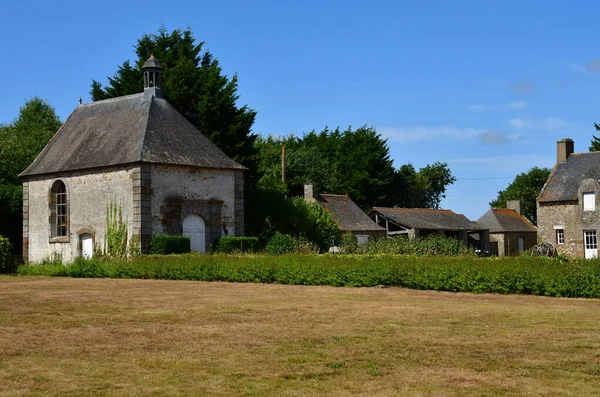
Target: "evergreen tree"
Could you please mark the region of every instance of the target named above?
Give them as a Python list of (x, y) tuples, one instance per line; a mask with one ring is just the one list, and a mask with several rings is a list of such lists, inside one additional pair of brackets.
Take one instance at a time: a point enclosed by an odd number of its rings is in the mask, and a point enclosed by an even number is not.
[(142, 92), (143, 88), (143, 75), (141, 68), (144, 62), (153, 54), (163, 67), (162, 86), (163, 96), (196, 127), (229, 156), (249, 168), (249, 173), (246, 177), (252, 179), (252, 172), (255, 167), (255, 151), (254, 142), (257, 136), (250, 131), (257, 113), (245, 105), (238, 108), (237, 74), (230, 79), (223, 75), (219, 62), (209, 51), (203, 51), (203, 42), (196, 43), (190, 28), (183, 30), (177, 29), (170, 33), (162, 26), (156, 34), (145, 34), (137, 43), (135, 47), (137, 58), (134, 64), (125, 60), (112, 77), (108, 77), (108, 84), (105, 88), (96, 79), (92, 82), (90, 94), (94, 101)]
[[(592, 138), (591, 142), (591, 146), (589, 147), (589, 151), (591, 152), (600, 151), (600, 137), (593, 135)], [(594, 128), (595, 126), (596, 131), (600, 131), (600, 125), (596, 123), (594, 123)]]

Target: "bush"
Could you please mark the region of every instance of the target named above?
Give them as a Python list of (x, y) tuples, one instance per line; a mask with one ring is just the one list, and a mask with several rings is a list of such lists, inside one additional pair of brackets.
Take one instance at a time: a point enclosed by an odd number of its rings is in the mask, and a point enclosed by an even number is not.
[(246, 252), (248, 253), (257, 252), (259, 248), (259, 241), (257, 237), (234, 236), (224, 236), (219, 239), (216, 245), (215, 251), (219, 253), (227, 253)]
[(178, 235), (174, 236), (170, 235), (154, 235), (151, 240), (149, 250), (150, 254), (166, 255), (171, 254), (178, 254), (190, 252), (190, 238), (186, 236)]
[(280, 254), (291, 253), (295, 252), (296, 247), (296, 243), (295, 239), (291, 236), (286, 234), (280, 234), (278, 231), (269, 241), (266, 247), (266, 251), (271, 254)]
[(0, 235), (0, 273), (9, 273), (13, 271), (13, 266), (11, 258), (11, 245), (9, 239)]

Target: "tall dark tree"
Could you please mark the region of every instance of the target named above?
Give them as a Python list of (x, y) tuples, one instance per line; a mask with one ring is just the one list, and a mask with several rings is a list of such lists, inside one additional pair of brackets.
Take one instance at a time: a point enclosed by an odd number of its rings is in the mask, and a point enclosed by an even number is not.
[[(591, 146), (590, 144), (589, 151), (591, 152), (600, 151), (600, 137), (595, 136), (597, 135), (592, 135)], [(594, 123), (594, 128), (595, 126), (596, 131), (600, 131), (600, 125), (596, 123)]]
[(163, 67), (162, 86), (163, 95), (172, 105), (226, 154), (250, 169), (250, 178), (255, 167), (255, 153), (254, 142), (257, 136), (250, 131), (257, 113), (246, 105), (238, 106), (237, 74), (230, 79), (223, 74), (218, 60), (208, 51), (203, 50), (204, 42), (196, 42), (190, 29), (183, 30), (177, 29), (170, 33), (162, 26), (156, 34), (146, 34), (134, 45), (137, 58), (133, 64), (129, 61), (124, 61), (104, 87), (97, 81), (93, 79), (90, 94), (94, 101), (141, 92), (143, 91), (143, 75), (140, 67), (153, 54)]
[(60, 127), (61, 123), (54, 110), (47, 102), (36, 97), (27, 101), (20, 109), (19, 116), (9, 125), (0, 126), (0, 220), (0, 234), (9, 237), (15, 253), (19, 253), (22, 242), (22, 182), (18, 175), (32, 162)]
[(535, 167), (525, 173), (522, 173), (516, 176), (512, 183), (505, 189), (498, 192), (498, 198), (489, 203), (492, 208), (506, 208), (507, 200), (521, 200), (523, 211), (523, 215), (537, 225), (537, 218), (536, 201), (551, 172), (549, 168), (543, 168)]

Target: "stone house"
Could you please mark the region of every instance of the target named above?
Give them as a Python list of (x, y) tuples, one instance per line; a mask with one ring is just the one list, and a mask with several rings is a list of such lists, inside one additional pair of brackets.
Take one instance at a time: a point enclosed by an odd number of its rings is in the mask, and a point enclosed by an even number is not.
[(152, 234), (184, 234), (190, 236), (192, 251), (204, 252), (221, 235), (244, 235), (243, 174), (245, 168), (227, 156), (180, 114), (162, 97), (160, 85), (161, 66), (153, 56), (143, 65), (144, 93), (104, 100), (78, 106), (30, 166), (22, 172), (24, 193), (23, 200), (23, 256), (25, 262), (38, 262), (57, 255), (67, 262), (80, 256), (91, 257), (95, 247), (102, 247), (106, 233), (107, 204), (115, 203), (120, 207), (123, 221), (127, 227), (129, 245), (136, 244), (143, 253), (147, 252)]
[(538, 236), (542, 242), (552, 243), (559, 253), (577, 257), (594, 258), (598, 256), (598, 242), (597, 235), (600, 230), (600, 152), (580, 153), (574, 153), (574, 141), (567, 138), (557, 142), (557, 161), (537, 200)]
[[(432, 235), (451, 237), (461, 240), (466, 246), (471, 245), (475, 245), (479, 248), (487, 249), (489, 241), (489, 237), (487, 229), (472, 221), (462, 214), (457, 214), (450, 210), (446, 210), (423, 208), (395, 208), (375, 207), (367, 214), (376, 223), (384, 228), (389, 236), (426, 237)], [(476, 238), (470, 238), (471, 235), (476, 235)]]
[(522, 203), (518, 200), (512, 200), (507, 202), (507, 209), (490, 209), (476, 221), (484, 228), (489, 229), (490, 251), (492, 255), (501, 256), (517, 255), (522, 253), (537, 244), (537, 229), (529, 220), (522, 215)]
[(367, 243), (370, 237), (386, 237), (386, 230), (375, 223), (354, 203), (348, 195), (318, 194), (314, 185), (304, 185), (304, 199), (309, 202), (316, 202), (329, 212), (337, 222), (340, 229), (343, 233), (349, 232), (356, 237), (357, 241), (362, 244)]

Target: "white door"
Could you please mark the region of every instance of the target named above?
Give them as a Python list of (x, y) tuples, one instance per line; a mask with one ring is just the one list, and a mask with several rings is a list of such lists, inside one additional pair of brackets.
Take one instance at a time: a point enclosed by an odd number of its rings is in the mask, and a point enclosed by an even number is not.
[(81, 241), (82, 257), (86, 259), (88, 259), (92, 258), (93, 254), (93, 241), (92, 236), (93, 235), (85, 233), (87, 234), (82, 234), (80, 237)]
[(192, 252), (196, 252), (205, 253), (205, 223), (203, 218), (197, 215), (188, 215), (183, 222), (183, 235), (190, 237), (190, 247)]
[(584, 239), (585, 259), (598, 258), (598, 253), (597, 236), (596, 231), (584, 231)]
[(524, 237), (518, 237), (518, 251), (520, 254), (524, 252)]

